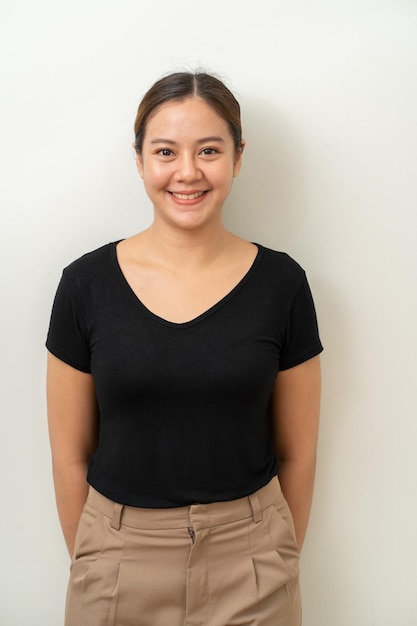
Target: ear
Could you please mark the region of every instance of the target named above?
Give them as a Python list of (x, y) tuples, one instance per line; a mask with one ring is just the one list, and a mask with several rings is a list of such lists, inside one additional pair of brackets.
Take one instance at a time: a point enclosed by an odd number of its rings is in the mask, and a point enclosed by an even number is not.
[(246, 141), (242, 139), (241, 147), (239, 151), (237, 152), (233, 171), (233, 175), (235, 178), (238, 174), (240, 170), (242, 161), (242, 154), (244, 149), (246, 145)]

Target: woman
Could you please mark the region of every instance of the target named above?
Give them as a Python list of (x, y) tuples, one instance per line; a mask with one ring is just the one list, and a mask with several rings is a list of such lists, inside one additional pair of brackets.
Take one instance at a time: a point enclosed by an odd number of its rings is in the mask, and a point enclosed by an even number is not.
[(159, 80), (143, 98), (135, 121), (136, 165), (154, 209), (154, 221), (146, 231), (87, 254), (65, 269), (55, 300), (48, 338), (48, 408), (56, 498), (61, 523), (72, 561), (66, 612), (66, 626), (128, 626), (226, 625), (295, 626), (302, 623), (297, 564), (311, 506), (318, 425), (321, 347), (311, 295), (303, 270), (288, 256), (245, 241), (224, 229), (221, 210), (241, 165), (243, 149), (239, 104), (221, 81), (207, 74), (176, 73)]

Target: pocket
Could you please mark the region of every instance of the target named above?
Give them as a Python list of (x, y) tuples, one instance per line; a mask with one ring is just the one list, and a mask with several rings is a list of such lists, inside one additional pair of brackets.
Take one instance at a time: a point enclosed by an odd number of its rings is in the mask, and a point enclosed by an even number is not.
[(98, 510), (89, 498), (88, 498), (84, 505), (77, 528), (72, 557), (72, 562), (73, 562), (82, 556), (85, 551), (85, 546), (98, 518), (99, 512)]
[(117, 590), (121, 558), (125, 537), (124, 533), (112, 529), (110, 524), (111, 520), (98, 510), (92, 502), (87, 500), (80, 519), (70, 570), (70, 576), (67, 593), (65, 626), (95, 626), (112, 624), (111, 618), (112, 604), (117, 601)]
[(300, 555), (298, 546), (295, 535), (294, 525), (291, 513), (287, 503), (282, 495), (278, 500), (266, 510), (268, 513), (267, 517), (268, 521), (268, 532), (273, 548), (282, 560), (289, 573), (291, 578), (298, 576)]
[(291, 617), (295, 609), (296, 597), (299, 584), (298, 578), (299, 572), (299, 551), (292, 532), (284, 519), (273, 504), (263, 510), (263, 519), (258, 522), (252, 521), (250, 527), (250, 540), (253, 566), (257, 590), (257, 602), (260, 609), (272, 611), (276, 624), (296, 624)]
[(276, 513), (281, 519), (288, 529), (298, 549), (298, 545), (297, 543), (294, 523), (291, 511), (287, 502), (284, 496), (281, 492), (278, 498), (273, 502), (272, 506)]

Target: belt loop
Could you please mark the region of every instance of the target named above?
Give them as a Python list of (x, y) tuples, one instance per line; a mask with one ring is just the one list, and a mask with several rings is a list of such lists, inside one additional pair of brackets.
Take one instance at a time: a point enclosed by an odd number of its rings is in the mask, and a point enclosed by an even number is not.
[(249, 495), (249, 499), (252, 510), (253, 515), (253, 519), (255, 523), (261, 522), (263, 518), (261, 506), (258, 498), (255, 492), (254, 494)]
[(114, 503), (113, 508), (113, 514), (111, 522), (111, 527), (116, 530), (120, 530), (122, 512), (124, 507), (122, 504), (118, 503)]

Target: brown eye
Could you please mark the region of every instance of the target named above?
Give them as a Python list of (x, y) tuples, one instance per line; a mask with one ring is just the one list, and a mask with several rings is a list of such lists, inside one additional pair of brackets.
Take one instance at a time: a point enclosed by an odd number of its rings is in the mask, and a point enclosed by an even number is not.
[(218, 153), (218, 151), (214, 148), (204, 148), (201, 152), (201, 154), (208, 156), (210, 156)]

